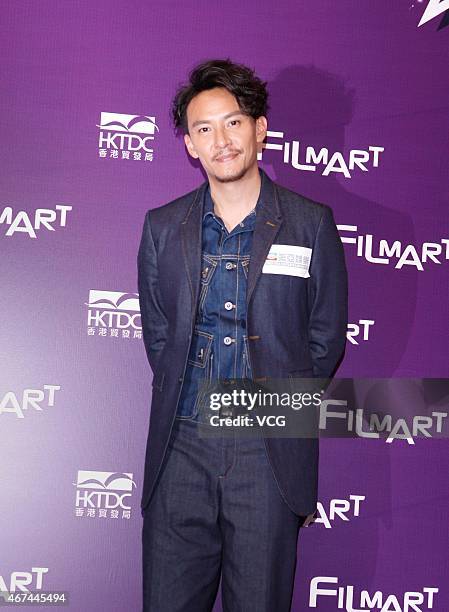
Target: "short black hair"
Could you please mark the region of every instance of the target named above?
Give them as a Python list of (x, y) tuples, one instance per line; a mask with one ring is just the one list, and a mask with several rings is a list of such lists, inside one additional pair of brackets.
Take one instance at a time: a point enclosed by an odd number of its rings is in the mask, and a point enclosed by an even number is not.
[(224, 87), (235, 97), (242, 112), (256, 119), (267, 114), (269, 107), (267, 102), (268, 94), (266, 87), (267, 83), (256, 76), (254, 70), (244, 65), (233, 62), (229, 58), (210, 60), (200, 63), (191, 70), (188, 83), (179, 87), (172, 101), (171, 114), (175, 130), (181, 129), (185, 134), (189, 134), (187, 122), (187, 106), (194, 97), (203, 91), (218, 87)]

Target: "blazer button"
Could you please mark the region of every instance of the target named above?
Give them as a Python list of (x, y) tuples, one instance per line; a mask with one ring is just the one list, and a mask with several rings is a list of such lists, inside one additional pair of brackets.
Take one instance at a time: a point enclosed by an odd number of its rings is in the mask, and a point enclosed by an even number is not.
[(179, 377), (178, 380), (179, 383), (182, 383), (183, 381), (183, 377)]

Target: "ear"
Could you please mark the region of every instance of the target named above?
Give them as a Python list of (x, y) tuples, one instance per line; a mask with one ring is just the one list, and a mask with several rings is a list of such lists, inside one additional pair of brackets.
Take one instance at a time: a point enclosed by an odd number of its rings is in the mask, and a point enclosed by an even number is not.
[(256, 119), (256, 133), (257, 141), (258, 143), (262, 143), (266, 137), (267, 133), (267, 120), (265, 116), (261, 116)]
[(256, 130), (257, 152), (258, 155), (262, 155), (264, 147), (264, 141), (267, 135), (267, 120), (265, 116), (261, 116), (256, 119)]
[(184, 137), (184, 141), (187, 149), (189, 153), (194, 159), (198, 159), (199, 157), (195, 150), (194, 146), (189, 135), (185, 133)]

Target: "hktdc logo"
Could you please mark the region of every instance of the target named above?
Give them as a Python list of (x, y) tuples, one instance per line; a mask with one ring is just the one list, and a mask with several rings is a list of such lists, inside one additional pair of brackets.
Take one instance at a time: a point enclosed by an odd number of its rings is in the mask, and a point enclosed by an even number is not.
[(111, 291), (93, 290), (89, 290), (89, 300), (86, 304), (88, 308), (87, 333), (91, 336), (96, 335), (104, 337), (108, 336), (111, 337), (134, 338), (141, 339), (142, 333), (139, 299), (138, 293), (127, 293)]
[(128, 502), (132, 495), (132, 491), (136, 486), (132, 473), (93, 471), (79, 470), (77, 476), (77, 482), (72, 484), (76, 485), (76, 500), (75, 513), (78, 518), (84, 516), (92, 518), (121, 518), (127, 519), (131, 518), (131, 507)]
[(96, 126), (100, 128), (99, 143), (99, 157), (103, 158), (128, 159), (136, 160), (153, 161), (154, 150), (151, 146), (154, 139), (155, 130), (159, 131), (154, 116), (134, 115), (117, 113), (101, 112), (100, 124)]

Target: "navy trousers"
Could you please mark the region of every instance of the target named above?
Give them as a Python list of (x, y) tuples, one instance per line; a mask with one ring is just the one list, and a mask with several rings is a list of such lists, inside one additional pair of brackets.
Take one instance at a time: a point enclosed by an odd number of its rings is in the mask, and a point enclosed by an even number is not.
[(242, 438), (238, 435), (207, 438), (200, 436), (200, 428), (211, 426), (194, 420), (176, 418), (167, 454), (155, 492), (143, 515), (142, 543), (143, 563), (143, 612), (208, 612), (212, 610), (221, 578), (222, 605), (225, 612), (290, 612), (294, 583), (298, 532), (306, 517), (298, 516), (287, 506), (276, 484), (265, 450), (263, 438)]

